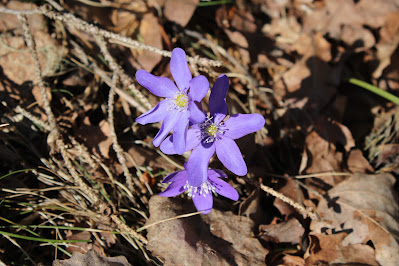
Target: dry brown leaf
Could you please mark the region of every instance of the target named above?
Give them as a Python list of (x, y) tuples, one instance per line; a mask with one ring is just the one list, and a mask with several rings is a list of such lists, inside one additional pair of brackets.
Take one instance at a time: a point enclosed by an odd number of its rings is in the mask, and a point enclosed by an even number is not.
[[(32, 79), (35, 75), (33, 65), (33, 59), (25, 45), (24, 37), (20, 36), (5, 35), (2, 36), (2, 41), (4, 44), (0, 45), (0, 66), (3, 70), (5, 76), (17, 84), (21, 84)], [(51, 38), (49, 34), (41, 31), (35, 31), (33, 34), (36, 41), (38, 52), (39, 61), (41, 66), (43, 75), (45, 76), (53, 73), (57, 70), (62, 59), (66, 51), (59, 46), (53, 38)]]
[(397, 240), (399, 237), (399, 215), (398, 196), (393, 187), (396, 178), (389, 174), (370, 175), (357, 173), (330, 189), (324, 198), (321, 198), (316, 210), (322, 219), (319, 221), (311, 221), (310, 228), (313, 234), (322, 234), (326, 233), (331, 234), (342, 232), (348, 233), (337, 245), (347, 247), (351, 245), (371, 243), (375, 248), (375, 258), (380, 265), (392, 265), (399, 260), (399, 246)]
[[(348, 128), (341, 124), (335, 121), (329, 121), (322, 117), (315, 122), (315, 131), (312, 132), (306, 137), (305, 144), (307, 154), (303, 159), (307, 161), (306, 173), (341, 172), (344, 170), (343, 159), (345, 154), (337, 149), (337, 145), (342, 145), (348, 153), (351, 148), (355, 146), (354, 140)], [(315, 185), (319, 183), (321, 189), (323, 190), (328, 189), (328, 186), (333, 186), (343, 178), (341, 177), (336, 177), (328, 175), (307, 181)]]
[(336, 88), (333, 84), (335, 83), (333, 73), (334, 73), (332, 67), (317, 57), (313, 56), (298, 62), (281, 76), (277, 75), (274, 77), (275, 81), (273, 88), (275, 95), (279, 98), (285, 98), (285, 104), (290, 108), (295, 108), (302, 109), (306, 106), (305, 110), (309, 107), (309, 114), (314, 113), (317, 109), (325, 106), (336, 93)]
[[(163, 222), (148, 228), (148, 244), (147, 248), (152, 251), (154, 255), (159, 256), (165, 259), (165, 265), (264, 265), (264, 261), (268, 252), (262, 246), (252, 233), (253, 227), (253, 222), (249, 219), (245, 217), (235, 215), (230, 212), (223, 212), (213, 209), (209, 215), (200, 215)], [(196, 211), (192, 202), (186, 199), (172, 198), (174, 199), (157, 196), (152, 196), (149, 204), (150, 212), (150, 218), (147, 223), (147, 225), (180, 215)]]
[(119, 33), (126, 36), (132, 36), (133, 34), (136, 30), (139, 25), (139, 21), (138, 21), (136, 16), (134, 13), (127, 11), (113, 9), (111, 17), (111, 20), (114, 26), (109, 28), (114, 32)]
[(379, 265), (376, 261), (374, 255), (374, 249), (368, 245), (356, 244), (345, 246), (342, 245), (342, 241), (347, 234), (342, 232), (340, 233), (331, 235), (311, 234), (309, 247), (305, 255), (306, 259), (306, 265), (310, 266), (315, 265), (327, 265), (338, 264), (353, 265), (353, 264), (360, 265)]
[(166, 0), (165, 5), (164, 11), (165, 17), (169, 20), (174, 22), (184, 27), (186, 26), (194, 13), (195, 10), (200, 1), (201, 0)]
[(305, 230), (301, 224), (297, 219), (293, 218), (285, 222), (277, 224), (261, 225), (259, 226), (260, 236), (264, 241), (279, 243), (283, 243), (300, 244)]
[(305, 264), (305, 262), (303, 258), (296, 256), (289, 255), (285, 255), (285, 256), (277, 261), (276, 260), (276, 265), (278, 262), (278, 265), (291, 266), (304, 266)]
[(382, 144), (377, 147), (378, 152), (379, 154), (378, 158), (376, 162), (378, 166), (383, 165), (383, 170), (384, 172), (388, 172), (392, 171), (398, 173), (399, 163), (399, 156), (398, 158), (399, 150), (399, 144)]
[[(68, 246), (67, 249), (68, 252), (73, 253), (77, 252), (78, 253), (85, 253), (92, 249), (93, 248), (93, 244), (88, 242), (78, 242), (73, 245)], [(91, 234), (89, 231), (85, 231), (79, 232), (70, 231), (67, 235), (67, 239), (70, 240), (90, 240), (91, 238)]]
[(131, 265), (124, 256), (110, 257), (104, 257), (97, 254), (94, 250), (89, 250), (86, 254), (74, 253), (70, 259), (64, 260), (57, 260), (53, 261), (53, 266), (129, 266)]
[(245, 199), (243, 201), (240, 205), (240, 216), (244, 216), (249, 218), (255, 223), (255, 227), (257, 225), (263, 224), (265, 223), (268, 216), (268, 214), (262, 206), (264, 201), (265, 195), (265, 194), (258, 189), (256, 189)]
[[(296, 202), (300, 202), (304, 199), (303, 194), (301, 190), (300, 190), (298, 186), (297, 181), (291, 178), (287, 178), (286, 180), (286, 184), (281, 188), (277, 191), (290, 198), (292, 199)], [(292, 206), (286, 203), (280, 199), (276, 198), (273, 203), (274, 206), (279, 210), (280, 214), (286, 217), (286, 218), (290, 216), (291, 214), (295, 214), (298, 212)]]
[(90, 119), (87, 115), (83, 121), (82, 125), (75, 131), (84, 141), (86, 146), (91, 149), (96, 153), (105, 158), (109, 158), (109, 150), (112, 145), (113, 141), (110, 135), (110, 126), (107, 120), (102, 120), (98, 126), (91, 125)]
[[(162, 43), (162, 39), (160, 26), (156, 17), (151, 13), (147, 13), (143, 18), (140, 25), (140, 33), (144, 39), (144, 43), (151, 46), (161, 49), (163, 48)], [(144, 51), (136, 58), (141, 67), (145, 69), (146, 71), (151, 72), (154, 67), (159, 63), (162, 58), (162, 55), (152, 52), (148, 51)]]
[[(20, 31), (22, 34), (22, 29), (19, 21), (18, 20), (17, 16), (9, 14), (2, 13), (0, 17), (0, 32), (6, 33), (12, 30)], [(44, 17), (39, 14), (36, 14), (28, 16), (28, 21), (31, 31), (35, 32), (39, 30), (43, 30)], [(21, 1), (17, 1), (13, 0), (15, 1), (10, 1), (6, 4), (6, 8), (17, 10), (31, 10), (37, 8), (37, 5), (30, 3), (26, 3)], [(4, 6), (1, 3), (0, 6)]]
[(354, 172), (371, 173), (375, 171), (368, 161), (363, 155), (362, 151), (358, 149), (356, 149), (350, 151), (347, 161), (348, 168), (353, 174)]
[(271, 24), (265, 24), (262, 29), (262, 32), (268, 35), (276, 36), (276, 44), (280, 45), (289, 44), (295, 44), (301, 36), (301, 26), (293, 15), (285, 18), (277, 18), (272, 20)]
[(343, 41), (349, 45), (361, 46), (366, 48), (373, 47), (375, 40), (371, 33), (363, 27), (365, 25), (371, 28), (376, 29), (383, 25), (387, 15), (398, 10), (398, 6), (393, 1), (381, 0), (361, 0), (357, 2), (356, 1), (338, 0), (325, 0), (325, 5), (319, 8), (315, 8), (309, 15), (305, 16), (303, 25), (304, 33), (310, 34), (312, 32), (321, 32), (323, 35), (327, 33), (334, 39)]
[(383, 70), (391, 64), (391, 57), (397, 48), (399, 44), (399, 11), (386, 17), (386, 20), (384, 25), (380, 31), (380, 35), (381, 39), (376, 46), (377, 50), (377, 57), (379, 61), (379, 65), (372, 74), (375, 79), (379, 78), (382, 74)]
[(237, 10), (233, 15), (230, 24), (235, 30), (242, 32), (255, 33), (257, 29), (253, 15), (249, 12), (242, 10)]

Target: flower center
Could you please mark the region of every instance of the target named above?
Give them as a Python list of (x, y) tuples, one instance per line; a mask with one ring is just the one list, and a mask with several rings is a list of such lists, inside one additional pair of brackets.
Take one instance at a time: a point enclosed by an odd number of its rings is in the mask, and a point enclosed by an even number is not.
[(206, 128), (205, 131), (209, 136), (211, 136), (215, 137), (218, 132), (218, 127), (214, 124), (212, 124)]
[(197, 193), (200, 195), (203, 195), (203, 197), (206, 197), (207, 194), (212, 194), (212, 192), (215, 193), (215, 188), (208, 179), (207, 181), (203, 182), (200, 186), (196, 187), (192, 186), (186, 180), (186, 183), (184, 187), (184, 189), (187, 189), (188, 195), (189, 197), (194, 198)]
[(182, 93), (180, 94), (178, 94), (175, 98), (175, 105), (181, 108), (183, 108), (187, 106), (188, 104), (188, 99), (187, 95), (186, 95)]
[(201, 141), (202, 141), (206, 143), (211, 143), (215, 141), (217, 139), (219, 134), (223, 134), (225, 131), (225, 129), (223, 129), (223, 123), (218, 124), (214, 124), (212, 121), (212, 117), (208, 117), (203, 123), (199, 124), (199, 127), (201, 131), (201, 135), (200, 137)]

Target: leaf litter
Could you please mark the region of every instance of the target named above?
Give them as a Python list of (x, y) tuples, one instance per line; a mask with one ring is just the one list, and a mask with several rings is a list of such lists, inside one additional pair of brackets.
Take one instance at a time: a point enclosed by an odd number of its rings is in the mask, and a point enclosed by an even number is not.
[[(0, 258), (2, 262), (22, 264), (25, 259), (55, 265), (82, 265), (87, 262), (107, 265), (160, 264), (313, 265), (332, 264), (393, 265), (399, 260), (397, 179), (398, 169), (398, 107), (346, 82), (347, 78), (358, 78), (395, 94), (399, 88), (398, 63), (398, 2), (385, 0), (259, 1), (225, 1), (203, 8), (203, 1), (155, 0), (147, 1), (49, 1), (45, 10), (75, 15), (90, 24), (146, 44), (145, 49), (105, 37), (106, 47), (118, 66), (114, 67), (96, 42), (96, 32), (80, 27), (77, 20), (38, 14), (28, 15), (28, 24), (37, 47), (39, 62), (47, 96), (43, 97), (21, 22), (15, 14), (6, 13), (4, 8), (15, 10), (30, 10), (43, 6), (44, 2), (3, 1), (0, 5), (0, 69), (1, 124), (9, 124), (0, 128), (1, 139), (0, 162), (1, 175), (16, 173), (1, 180), (2, 230), (23, 235), (32, 235), (27, 231), (16, 229), (9, 225), (42, 224), (56, 226), (52, 230), (40, 228), (33, 230), (43, 238), (90, 240), (90, 243), (66, 244), (66, 253), (50, 245), (42, 246), (33, 241), (2, 238)], [(183, 197), (172, 199), (155, 196), (166, 187), (159, 181), (183, 165), (181, 157), (164, 155), (150, 144), (160, 126), (141, 127), (133, 121), (156, 100), (132, 78), (138, 69), (144, 69), (160, 76), (171, 77), (165, 55), (175, 47), (184, 48), (188, 56), (220, 60), (222, 68), (196, 62), (190, 65), (193, 72), (206, 75), (212, 85), (220, 73), (227, 73), (230, 81), (228, 105), (232, 112), (261, 113), (266, 120), (266, 129), (237, 142), (248, 165), (248, 175), (244, 178), (229, 174), (230, 184), (239, 192), (240, 198), (236, 205), (222, 197), (214, 197), (214, 209), (209, 215), (174, 218), (195, 211), (194, 205)], [(117, 97), (114, 108), (116, 139), (123, 149), (125, 160), (121, 162), (113, 149), (114, 140), (107, 112), (107, 99), (113, 73), (124, 71), (132, 80), (118, 85), (125, 93)], [(318, 219), (312, 220), (299, 214), (293, 206), (260, 190), (259, 184), (267, 185), (317, 215)], [(44, 98), (49, 100), (61, 136), (54, 135)], [(123, 163), (133, 176), (133, 190), (128, 189)], [(61, 228), (78, 226), (89, 229), (82, 232)], [(64, 140), (66, 155), (58, 144), (60, 138)], [(222, 167), (217, 160), (212, 160), (210, 167)], [(78, 185), (75, 173), (84, 180)], [(76, 252), (70, 260), (67, 252)], [(24, 173), (20, 169), (36, 169)]]

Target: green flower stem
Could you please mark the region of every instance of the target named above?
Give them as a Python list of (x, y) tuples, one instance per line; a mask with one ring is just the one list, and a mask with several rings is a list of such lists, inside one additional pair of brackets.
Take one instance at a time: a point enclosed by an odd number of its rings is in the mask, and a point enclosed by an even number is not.
[(390, 93), (383, 90), (377, 87), (360, 80), (354, 78), (350, 78), (349, 81), (349, 83), (353, 84), (368, 90), (390, 101), (398, 105), (399, 105), (399, 98)]

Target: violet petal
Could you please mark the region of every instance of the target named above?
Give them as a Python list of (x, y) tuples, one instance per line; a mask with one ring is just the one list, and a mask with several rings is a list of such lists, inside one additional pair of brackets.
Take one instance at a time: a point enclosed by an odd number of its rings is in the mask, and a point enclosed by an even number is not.
[(190, 121), (194, 123), (194, 124), (198, 124), (204, 122), (204, 121), (206, 117), (203, 111), (199, 109), (196, 103), (192, 101), (189, 102), (190, 117)]
[(227, 92), (229, 85), (229, 81), (226, 75), (221, 75), (215, 82), (212, 88), (211, 93), (209, 100), (209, 105), (210, 113), (211, 117), (214, 117), (214, 122), (215, 124), (219, 124), (227, 114), (227, 107), (226, 98)]
[(222, 171), (218, 169), (209, 169), (208, 172), (208, 177), (210, 178), (214, 178), (212, 179), (221, 177), (224, 178), (228, 178), (228, 176)]
[(146, 125), (145, 124), (158, 122), (163, 120), (168, 113), (167, 109), (169, 104), (169, 100), (162, 100), (154, 107), (150, 110), (140, 116), (136, 118), (136, 122), (137, 122), (142, 125)]
[(190, 84), (189, 83), (192, 78), (192, 76), (186, 59), (186, 55), (183, 49), (179, 48), (175, 48), (172, 52), (170, 64), (170, 69), (175, 82), (180, 90), (181, 91), (185, 91), (189, 88)]
[(227, 119), (224, 123), (224, 127), (228, 129), (223, 135), (232, 139), (237, 139), (242, 137), (248, 134), (255, 132), (259, 130), (263, 127), (265, 123), (265, 119), (259, 114), (235, 114)]
[(202, 214), (207, 214), (212, 210), (213, 204), (213, 199), (212, 194), (203, 194), (201, 195), (197, 192), (194, 197), (192, 197), (193, 202), (195, 206), (198, 211), (203, 211)]
[(204, 98), (207, 93), (209, 89), (209, 82), (205, 76), (201, 75), (199, 75), (190, 80), (190, 89), (188, 93), (188, 94), (191, 99), (191, 100), (199, 102)]
[[(191, 128), (187, 130), (186, 146), (185, 151), (189, 151), (195, 148), (200, 142), (200, 130), (197, 128)], [(173, 135), (172, 135), (168, 137), (162, 142), (162, 143), (160, 147), (161, 151), (165, 154), (171, 155), (172, 154), (177, 154), (173, 144)]]
[(186, 144), (187, 134), (189, 121), (189, 117), (190, 113), (186, 111), (181, 113), (182, 114), (179, 120), (173, 129), (173, 134), (174, 138), (173, 139), (173, 143), (176, 153), (180, 155), (184, 153)]
[(179, 91), (175, 84), (174, 85), (173, 81), (168, 78), (164, 77), (158, 77), (151, 74), (144, 70), (141, 69), (136, 72), (136, 78), (139, 84), (148, 89), (150, 92), (159, 97), (162, 97), (173, 98)]
[(221, 138), (215, 142), (217, 156), (226, 168), (235, 174), (241, 176), (245, 175), (247, 172), (247, 168), (240, 151), (235, 141), (227, 137), (221, 136)]
[(188, 181), (187, 180), (187, 174), (186, 170), (182, 170), (170, 174), (165, 177), (162, 181), (162, 183), (176, 182), (182, 180)]
[(223, 180), (219, 178), (215, 177), (209, 177), (210, 183), (214, 186), (215, 190), (216, 193), (232, 200), (237, 201), (239, 197), (238, 193), (233, 187)]
[(168, 197), (173, 197), (178, 195), (182, 193), (186, 190), (184, 187), (185, 183), (186, 185), (186, 180), (179, 180), (175, 182), (173, 182), (162, 192), (158, 194), (159, 196)]
[(165, 138), (174, 127), (180, 118), (182, 114), (182, 112), (176, 111), (170, 111), (172, 112), (168, 112), (168, 114), (164, 119), (161, 127), (159, 131), (153, 140), (154, 147), (158, 147)]
[(194, 148), (186, 164), (186, 168), (188, 176), (188, 181), (191, 186), (197, 187), (207, 180), (208, 176), (207, 175), (208, 167), (210, 158), (212, 157), (215, 151), (215, 147), (214, 143), (205, 143), (205, 144), (201, 142), (196, 148)]

